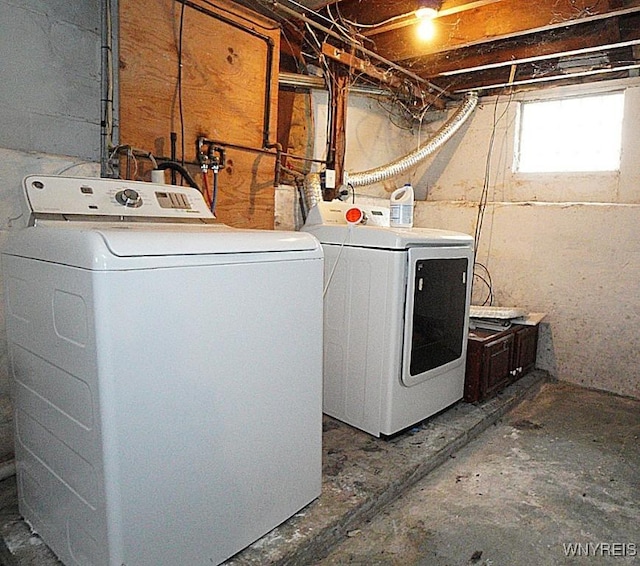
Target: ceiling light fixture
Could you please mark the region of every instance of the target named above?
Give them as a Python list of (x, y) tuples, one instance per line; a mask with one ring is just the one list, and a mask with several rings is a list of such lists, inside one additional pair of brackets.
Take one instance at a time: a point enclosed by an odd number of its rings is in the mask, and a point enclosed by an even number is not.
[(442, 0), (418, 0), (417, 7), (414, 13), (417, 18), (421, 20), (427, 19), (431, 19), (435, 18), (442, 5)]
[(414, 13), (415, 17), (418, 19), (417, 34), (419, 39), (423, 41), (431, 40), (435, 34), (435, 26), (433, 21), (442, 5), (442, 0), (419, 0), (417, 8)]

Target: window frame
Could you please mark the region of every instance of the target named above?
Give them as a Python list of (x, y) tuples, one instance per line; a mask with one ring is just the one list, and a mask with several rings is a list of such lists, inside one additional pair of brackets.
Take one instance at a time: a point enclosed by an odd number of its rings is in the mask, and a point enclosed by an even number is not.
[[(530, 99), (519, 101), (517, 108), (513, 150), (512, 173), (518, 176), (528, 177), (545, 175), (550, 176), (563, 176), (602, 175), (607, 176), (619, 174), (622, 163), (624, 128), (624, 114), (626, 103), (626, 88), (617, 88), (616, 89), (593, 93), (588, 93)], [(523, 114), (525, 105), (550, 103), (589, 98), (601, 98), (614, 95), (622, 96), (618, 153), (616, 168), (608, 169), (551, 169), (542, 171), (522, 170), (521, 167), (523, 127)]]

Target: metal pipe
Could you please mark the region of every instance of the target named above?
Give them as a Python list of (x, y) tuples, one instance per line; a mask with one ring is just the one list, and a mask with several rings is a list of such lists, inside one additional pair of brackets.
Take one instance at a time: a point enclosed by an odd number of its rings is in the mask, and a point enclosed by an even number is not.
[[(204, 137), (199, 137), (197, 140), (197, 147), (199, 152), (202, 144), (209, 144), (216, 145), (227, 148), (236, 149), (249, 152), (270, 155), (278, 159), (281, 157), (288, 157), (292, 159), (313, 163), (326, 164), (326, 160), (320, 159), (310, 158), (282, 151), (280, 144), (270, 144), (265, 148), (258, 148), (211, 139)], [(270, 150), (275, 149), (277, 150), (274, 152)]]
[(270, 143), (271, 97), (272, 82), (271, 77), (273, 61), (273, 54), (275, 47), (274, 42), (271, 37), (262, 34), (233, 20), (197, 4), (189, 0), (175, 0), (181, 3), (215, 19), (260, 39), (265, 42), (267, 46), (265, 88), (263, 122), (263, 138), (262, 143), (264, 148)]
[[(328, 90), (324, 78), (309, 75), (305, 75), (280, 71), (278, 80), (280, 87), (298, 88), (322, 90)], [(349, 86), (349, 94), (360, 94), (385, 97), (391, 97), (390, 90), (367, 85), (354, 84)]]
[(394, 177), (416, 166), (447, 142), (453, 135), (467, 120), (477, 105), (478, 96), (476, 92), (467, 94), (464, 102), (456, 112), (436, 133), (431, 139), (409, 154), (387, 165), (358, 173), (351, 173), (345, 172), (344, 183), (353, 187), (371, 185)]

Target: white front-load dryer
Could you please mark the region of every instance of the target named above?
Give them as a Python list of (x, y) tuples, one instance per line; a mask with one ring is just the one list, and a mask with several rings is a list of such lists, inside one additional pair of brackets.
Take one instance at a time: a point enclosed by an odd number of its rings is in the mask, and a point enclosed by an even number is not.
[(473, 239), (466, 234), (425, 228), (394, 228), (389, 226), (389, 208), (379, 206), (360, 206), (334, 201), (318, 203), (310, 212), (303, 229), (315, 235), (323, 245), (325, 257), (324, 323), (324, 366), (323, 409), (326, 414), (376, 436), (394, 434), (423, 420), (448, 407), (463, 397), (470, 297), (473, 263)]
[(32, 176), (24, 180), (27, 226), (11, 233), (3, 254), (7, 322), (15, 414), (17, 475), (20, 513), (66, 565), (127, 566), (209, 566), (220, 563), (271, 530), (318, 496), (321, 488), (322, 249), (309, 234), (269, 231), (237, 230), (215, 223), (199, 193), (191, 188), (116, 180)]

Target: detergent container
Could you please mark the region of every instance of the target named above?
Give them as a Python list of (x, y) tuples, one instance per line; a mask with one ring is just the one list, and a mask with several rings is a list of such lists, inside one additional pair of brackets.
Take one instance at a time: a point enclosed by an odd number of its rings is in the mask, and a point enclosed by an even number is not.
[(391, 194), (390, 201), (390, 226), (394, 227), (409, 228), (413, 227), (414, 197), (414, 191), (411, 184), (406, 184), (402, 187), (397, 189)]

